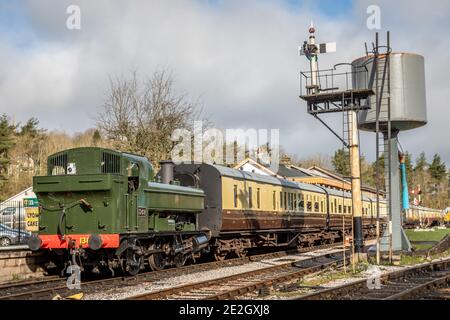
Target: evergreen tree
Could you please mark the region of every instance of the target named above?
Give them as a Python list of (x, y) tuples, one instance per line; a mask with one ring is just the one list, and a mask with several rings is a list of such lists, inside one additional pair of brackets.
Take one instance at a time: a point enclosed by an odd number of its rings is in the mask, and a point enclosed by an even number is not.
[(332, 164), (336, 173), (347, 177), (350, 176), (350, 163), (349, 152), (348, 150), (338, 149), (334, 154), (332, 158)]
[(413, 172), (412, 160), (411, 162), (412, 157), (410, 153), (406, 151), (405, 156), (405, 164), (407, 180), (408, 187), (409, 189), (412, 185), (413, 177), (414, 170)]
[(433, 158), (433, 160), (428, 169), (431, 176), (434, 179), (438, 182), (441, 182), (446, 175), (446, 166), (444, 162), (442, 162), (440, 156), (436, 153)]
[(36, 137), (41, 134), (44, 130), (38, 128), (39, 123), (38, 119), (33, 117), (28, 120), (25, 125), (22, 126), (20, 130), (19, 135), (24, 136), (24, 135), (28, 135), (32, 137)]
[(30, 170), (38, 173), (42, 162), (46, 159), (43, 159), (42, 150), (42, 146), (46, 138), (46, 130), (39, 127), (39, 123), (38, 119), (34, 118), (30, 118), (25, 124), (26, 125), (21, 126), (18, 134), (18, 138), (17, 144), (19, 148), (20, 145), (20, 153), (26, 157), (26, 161), (31, 160), (34, 167), (27, 167), (22, 169)]
[(414, 171), (417, 173), (423, 172), (425, 171), (427, 166), (427, 162), (426, 157), (424, 152), (422, 152), (416, 160), (416, 164), (414, 168)]
[(4, 182), (7, 178), (7, 174), (8, 168), (10, 161), (10, 157), (9, 155), (11, 150), (14, 146), (15, 142), (14, 141), (14, 134), (16, 127), (10, 124), (7, 116), (4, 113), (0, 118), (0, 186), (2, 186)]
[(101, 137), (100, 133), (98, 129), (96, 129), (92, 137), (92, 143), (94, 146), (98, 146), (99, 143), (101, 139)]
[(427, 172), (426, 170), (428, 165), (427, 162), (426, 157), (424, 152), (421, 152), (419, 156), (416, 160), (416, 164), (414, 168), (414, 177), (413, 181), (414, 185), (409, 188), (416, 188), (420, 185), (423, 193), (422, 196), (423, 203), (426, 197), (426, 192), (427, 184), (429, 179), (428, 178)]

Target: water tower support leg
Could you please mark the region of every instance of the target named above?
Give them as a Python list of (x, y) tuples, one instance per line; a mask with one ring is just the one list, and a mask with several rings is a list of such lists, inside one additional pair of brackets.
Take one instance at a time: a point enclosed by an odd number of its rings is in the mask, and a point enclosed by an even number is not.
[[(387, 197), (391, 197), (392, 201), (390, 201), (391, 208), (392, 234), (392, 251), (410, 251), (411, 247), (410, 243), (402, 227), (402, 221), (400, 179), (400, 175), (398, 153), (398, 138), (397, 133), (393, 132), (391, 135), (391, 140), (389, 141), (386, 133), (384, 136), (385, 142), (385, 150), (388, 150), (388, 143), (390, 144), (391, 156), (390, 154), (391, 169), (390, 180), (389, 177), (389, 168), (388, 161), (385, 161), (386, 191), (391, 190), (391, 194)], [(381, 240), (381, 251), (385, 252), (389, 252), (389, 227), (385, 231)], [(388, 156), (388, 152), (385, 152), (385, 160)], [(389, 188), (389, 181), (391, 184), (391, 188)]]

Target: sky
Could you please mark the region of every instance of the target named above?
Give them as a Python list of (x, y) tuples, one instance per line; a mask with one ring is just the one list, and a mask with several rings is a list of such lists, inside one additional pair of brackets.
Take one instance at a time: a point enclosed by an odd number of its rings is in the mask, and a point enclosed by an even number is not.
[[(23, 122), (32, 117), (37, 117), (44, 128), (74, 133), (95, 126), (95, 117), (106, 97), (109, 76), (129, 76), (135, 69), (143, 78), (162, 68), (172, 69), (177, 92), (188, 94), (193, 100), (201, 102), (205, 111), (217, 128), (231, 128), (280, 129), (280, 143), (291, 154), (304, 158), (318, 154), (330, 155), (342, 145), (328, 130), (306, 112), (306, 104), (299, 99), (299, 72), (309, 68), (308, 61), (297, 54), (297, 48), (308, 36), (307, 30), (311, 20), (315, 23), (317, 42), (337, 41), (338, 52), (319, 57), (320, 68), (327, 69), (339, 62), (349, 62), (365, 54), (363, 42), (374, 42), (375, 30), (369, 30), (366, 25), (368, 5), (379, 5), (381, 12), (380, 38), (384, 41), (386, 31), (390, 29), (393, 51), (418, 53), (425, 57), (428, 124), (421, 128), (400, 133), (401, 146), (416, 156), (423, 150), (431, 161), (433, 154), (439, 153), (450, 166), (450, 145), (447, 134), (450, 110), (446, 104), (450, 99), (447, 56), (450, 51), (450, 18), (450, 2), (446, 0), (417, 1), (405, 0), (394, 1), (270, 0), (241, 1), (229, 0), (152, 1), (98, 0), (94, 1), (60, 0), (20, 1), (0, 0), (0, 113), (6, 113), (17, 122)], [(78, 31), (66, 28), (67, 6), (77, 4), (81, 11), (81, 27)], [(361, 151), (370, 159), (374, 157), (375, 141), (374, 133), (361, 132)], [(342, 119), (338, 115), (326, 117), (328, 123), (339, 130)]]

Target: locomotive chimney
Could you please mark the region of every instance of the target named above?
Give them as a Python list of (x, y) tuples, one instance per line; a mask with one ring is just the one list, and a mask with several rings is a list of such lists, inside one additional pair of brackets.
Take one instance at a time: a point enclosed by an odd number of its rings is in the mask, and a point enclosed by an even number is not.
[(165, 184), (169, 184), (173, 181), (174, 177), (174, 163), (170, 160), (164, 160), (160, 162), (161, 169), (160, 173), (161, 177), (161, 182)]

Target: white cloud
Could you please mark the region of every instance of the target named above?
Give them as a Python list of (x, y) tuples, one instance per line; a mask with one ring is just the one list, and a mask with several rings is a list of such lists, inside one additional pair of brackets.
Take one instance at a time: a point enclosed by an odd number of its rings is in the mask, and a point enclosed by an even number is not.
[[(104, 97), (108, 75), (125, 74), (137, 69), (141, 75), (149, 74), (158, 68), (169, 67), (175, 72), (177, 89), (203, 101), (205, 110), (219, 127), (279, 128), (282, 142), (290, 152), (305, 156), (319, 152), (330, 153), (339, 147), (339, 142), (319, 123), (306, 113), (306, 105), (298, 99), (299, 90), (298, 71), (308, 68), (307, 61), (297, 56), (297, 47), (307, 36), (307, 28), (312, 17), (318, 29), (318, 41), (338, 41), (338, 53), (320, 58), (321, 68), (329, 67), (337, 62), (346, 62), (363, 55), (363, 41), (373, 41), (373, 34), (365, 28), (365, 8), (373, 1), (361, 2), (357, 1), (348, 19), (333, 20), (309, 9), (293, 10), (281, 2), (261, 1), (219, 1), (213, 4), (197, 1), (139, 1), (129, 2), (115, 1), (48, 1), (27, 1), (23, 9), (35, 38), (28, 47), (20, 47), (11, 42), (0, 46), (0, 112), (8, 112), (23, 120), (32, 115), (38, 116), (44, 126), (73, 132), (83, 130), (94, 125), (93, 118)], [(431, 11), (430, 5), (411, 6), (409, 1), (398, 4), (381, 0), (383, 27), (390, 24), (395, 49), (420, 52), (426, 56), (429, 125), (425, 128), (402, 134), (403, 145), (414, 153), (424, 150), (430, 154), (438, 151), (450, 163), (450, 148), (442, 135), (447, 126), (445, 115), (450, 115), (443, 101), (448, 101), (447, 76), (443, 67), (450, 45), (449, 41), (438, 37), (449, 24), (442, 13), (436, 13), (431, 21), (421, 18), (420, 13)], [(81, 7), (82, 21), (81, 31), (70, 31), (65, 28), (66, 6), (73, 3)], [(363, 150), (368, 154), (374, 142), (371, 135), (365, 135)], [(437, 2), (441, 12), (445, 12), (450, 6), (446, 2)], [(435, 44), (437, 50), (430, 50), (430, 38), (442, 41)], [(332, 117), (337, 125), (341, 121), (339, 117)]]

